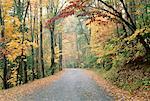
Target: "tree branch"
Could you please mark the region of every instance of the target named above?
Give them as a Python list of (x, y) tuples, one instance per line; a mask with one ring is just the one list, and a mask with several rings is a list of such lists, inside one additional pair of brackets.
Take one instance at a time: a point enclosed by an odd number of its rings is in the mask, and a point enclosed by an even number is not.
[(126, 7), (124, 2), (122, 1), (124, 0), (120, 0), (120, 1), (122, 4), (125, 11), (127, 15), (127, 16), (132, 24), (133, 27), (136, 31), (136, 26), (133, 21), (127, 9), (127, 7)]
[[(125, 20), (121, 15), (114, 7), (112, 7), (111, 5), (109, 5), (102, 0), (97, 0), (99, 1), (107, 7), (111, 9), (114, 11), (114, 13), (111, 12), (111, 11), (108, 11), (109, 10), (103, 9), (105, 11), (119, 18), (120, 19), (126, 24), (126, 26), (128, 26), (131, 31), (134, 32), (136, 30), (136, 27), (134, 23), (132, 23), (134, 21), (131, 19), (131, 23), (128, 22), (128, 21)], [(128, 16), (130, 16), (130, 14), (127, 12), (129, 15)], [(116, 13), (115, 15), (114, 13)], [(121, 0), (120, 1), (121, 1)], [(125, 5), (124, 5), (125, 6)], [(127, 9), (126, 9), (127, 10)], [(117, 14), (117, 15), (116, 15)]]
[(28, 0), (26, 10), (25, 11), (25, 15), (23, 20), (23, 24), (25, 24), (25, 21), (27, 14), (30, 3)]
[[(120, 14), (117, 10), (117, 14), (114, 12), (112, 12), (106, 9), (102, 8), (98, 7), (100, 8), (94, 7), (93, 8), (100, 10), (98, 9), (100, 9), (108, 13), (109, 13), (114, 16), (118, 18), (124, 23), (125, 23), (126, 26), (133, 32), (136, 30), (134, 29), (132, 24), (130, 24), (127, 20), (122, 17), (121, 12)], [(89, 6), (91, 7), (93, 6)]]
[(99, 1), (107, 7), (113, 10), (116, 14), (120, 14), (113, 6), (109, 5), (103, 1), (101, 0), (97, 0)]
[(0, 78), (4, 81), (4, 79), (0, 74)]
[(64, 6), (67, 2), (66, 0), (59, 9), (57, 13), (58, 15), (59, 13)]

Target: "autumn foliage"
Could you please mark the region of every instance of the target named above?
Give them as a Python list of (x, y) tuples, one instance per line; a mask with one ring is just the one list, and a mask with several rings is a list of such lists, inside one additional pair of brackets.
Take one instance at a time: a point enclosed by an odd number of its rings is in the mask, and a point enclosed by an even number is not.
[(68, 17), (69, 16), (74, 15), (77, 11), (82, 9), (85, 5), (85, 3), (80, 0), (73, 0), (75, 1), (70, 1), (68, 6), (67, 6), (63, 9), (62, 9), (58, 15), (48, 20), (47, 19), (46, 26), (47, 28), (50, 24), (59, 19)]

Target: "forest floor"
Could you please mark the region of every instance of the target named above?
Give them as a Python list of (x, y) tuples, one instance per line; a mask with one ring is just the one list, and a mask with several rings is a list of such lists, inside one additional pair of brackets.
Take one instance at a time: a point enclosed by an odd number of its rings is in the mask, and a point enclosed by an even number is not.
[(150, 91), (143, 91), (137, 90), (139, 91), (135, 90), (134, 92), (130, 92), (117, 87), (117, 86), (114, 85), (109, 81), (105, 79), (101, 76), (101, 74), (95, 72), (95, 70), (85, 70), (85, 73), (91, 77), (92, 79), (96, 81), (98, 85), (104, 88), (109, 94), (109, 95), (114, 96), (115, 101), (150, 101)]
[(42, 79), (36, 80), (27, 84), (16, 87), (6, 90), (1, 91), (0, 94), (0, 101), (115, 101), (149, 101), (149, 99), (142, 96), (140, 96), (140, 93), (135, 95), (121, 89), (113, 85), (108, 81), (95, 72), (90, 70), (80, 69), (64, 69), (64, 70), (52, 76), (47, 77)]

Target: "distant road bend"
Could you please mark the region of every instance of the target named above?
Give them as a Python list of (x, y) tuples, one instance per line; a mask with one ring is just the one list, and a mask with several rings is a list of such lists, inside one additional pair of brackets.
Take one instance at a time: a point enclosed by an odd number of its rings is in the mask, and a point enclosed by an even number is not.
[(51, 84), (45, 87), (39, 89), (35, 91), (34, 92), (34, 93), (19, 97), (18, 98), (19, 101), (115, 101), (112, 99), (114, 98), (110, 96), (102, 89), (104, 88), (99, 87), (96, 83), (96, 82), (86, 75), (82, 69), (66, 69), (65, 72), (60, 79), (55, 81)]

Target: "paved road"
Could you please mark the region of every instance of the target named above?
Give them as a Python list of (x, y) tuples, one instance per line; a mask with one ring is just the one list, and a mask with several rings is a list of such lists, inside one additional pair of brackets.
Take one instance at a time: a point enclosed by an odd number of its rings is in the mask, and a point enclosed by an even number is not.
[(107, 94), (102, 88), (97, 85), (95, 81), (94, 81), (86, 75), (82, 69), (67, 69), (60, 79), (56, 81), (48, 86), (42, 88), (36, 91), (32, 94), (20, 97), (19, 100), (20, 101), (113, 101), (113, 98), (107, 95)]

